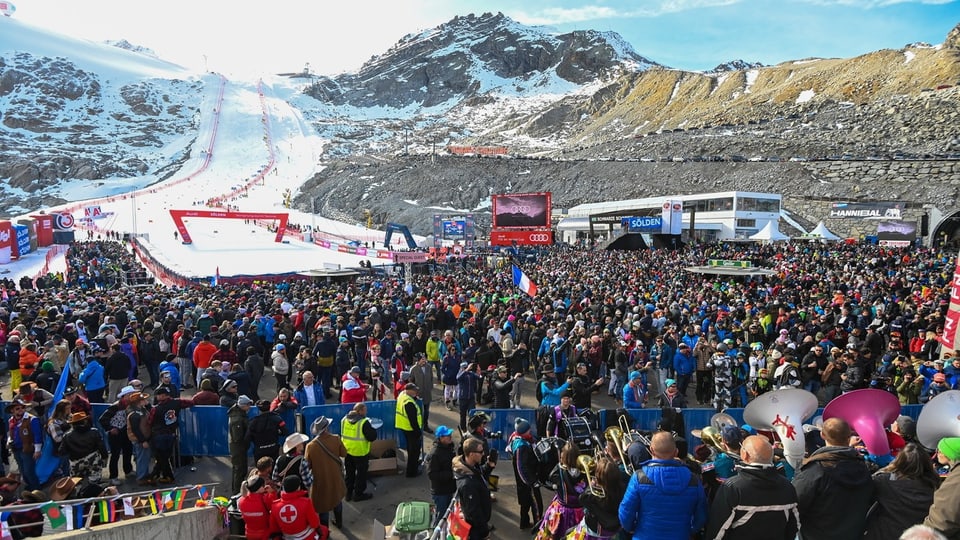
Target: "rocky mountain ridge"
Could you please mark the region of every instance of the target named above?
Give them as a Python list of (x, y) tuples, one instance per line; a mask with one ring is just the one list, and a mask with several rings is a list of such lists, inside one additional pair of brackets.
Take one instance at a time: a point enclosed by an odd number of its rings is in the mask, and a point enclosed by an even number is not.
[[(523, 26), (498, 13), (458, 17), (445, 24), (405, 38), (352, 73), (322, 78), (309, 73), (291, 74), (306, 92), (290, 100), (319, 133), (331, 140), (322, 159), (329, 168), (303, 186), (300, 202), (323, 195), (325, 214), (358, 221), (367, 209), (379, 215), (428, 215), (431, 206), (481, 211), (492, 192), (554, 191), (556, 203), (564, 206), (606, 198), (711, 189), (778, 188), (777, 174), (799, 186), (799, 192), (820, 192), (821, 178), (801, 164), (805, 161), (956, 159), (959, 155), (960, 24), (937, 46), (915, 43), (898, 50), (882, 50), (847, 59), (803, 59), (765, 67), (736, 60), (709, 72), (682, 71), (663, 66), (637, 53), (616, 34), (583, 30), (559, 35)], [(36, 207), (59, 201), (52, 190), (62, 180), (150, 174), (160, 177), (177, 167), (194, 132), (204, 86), (199, 80), (140, 79), (117, 84), (109, 75), (82, 69), (69, 58), (0, 53), (0, 177), (11, 179), (0, 210), (24, 203)], [(483, 160), (441, 160), (449, 145), (505, 146), (514, 160), (495, 165)], [(940, 205), (958, 200), (949, 182), (939, 190), (872, 187), (863, 197), (926, 197)], [(370, 194), (371, 174), (391, 180), (383, 197)], [(673, 182), (675, 175), (654, 176), (676, 170), (695, 171)], [(333, 174), (362, 167), (365, 175)], [(645, 162), (688, 163), (683, 165), (630, 165)], [(423, 163), (441, 163), (449, 169), (435, 170)], [(763, 166), (730, 165), (753, 161), (765, 162)], [(825, 198), (843, 191), (833, 184)], [(401, 200), (421, 201), (416, 205), (397, 206)], [(158, 150), (176, 139), (176, 149)], [(590, 177), (605, 188), (590, 189)], [(630, 169), (655, 171), (636, 176)], [(378, 163), (373, 169), (355, 164)]]

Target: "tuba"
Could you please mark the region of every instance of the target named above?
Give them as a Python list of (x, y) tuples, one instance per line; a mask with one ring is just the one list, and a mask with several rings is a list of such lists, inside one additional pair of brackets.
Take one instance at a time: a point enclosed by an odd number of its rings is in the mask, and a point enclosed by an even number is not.
[(605, 493), (602, 487), (595, 486), (594, 477), (596, 473), (597, 460), (586, 454), (582, 454), (577, 457), (577, 463), (578, 467), (585, 475), (587, 482), (587, 491), (600, 499), (605, 497)]
[(804, 421), (814, 414), (818, 406), (817, 397), (806, 390), (796, 389), (781, 389), (761, 395), (749, 403), (743, 412), (744, 421), (755, 428), (775, 430), (784, 449), (785, 458), (792, 468), (798, 469), (805, 454), (806, 444), (802, 426)]
[(722, 453), (725, 451), (721, 445), (722, 439), (720, 431), (716, 427), (712, 426), (705, 426), (704, 428), (691, 430), (691, 434), (695, 437), (700, 438), (714, 453)]
[(960, 390), (950, 390), (941, 393), (932, 399), (922, 408), (916, 424), (918, 441), (925, 447), (931, 449), (937, 448), (940, 440), (946, 437), (960, 437)]
[(828, 403), (824, 409), (822, 417), (824, 421), (835, 417), (846, 421), (863, 442), (870, 454), (880, 456), (890, 455), (890, 449), (886, 431), (886, 427), (895, 422), (900, 413), (901, 408), (897, 396), (883, 390), (869, 388), (851, 391), (837, 397)]

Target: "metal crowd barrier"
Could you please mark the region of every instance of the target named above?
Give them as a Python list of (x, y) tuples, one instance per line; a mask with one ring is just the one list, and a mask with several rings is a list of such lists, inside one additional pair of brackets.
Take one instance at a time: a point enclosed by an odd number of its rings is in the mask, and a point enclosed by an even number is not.
[[(181, 411), (180, 417), (179, 448), (181, 456), (229, 456), (227, 408), (219, 406), (195, 406)], [(491, 441), (492, 446), (502, 452), (506, 447), (506, 440), (513, 431), (516, 418), (524, 418), (530, 422), (536, 435), (535, 409), (473, 409), (470, 413), (481, 410), (491, 416), (488, 427), (491, 432), (503, 432), (503, 438)], [(397, 439), (399, 447), (403, 447), (404, 439), (402, 433), (395, 429), (395, 400), (365, 402), (368, 410), (367, 418), (382, 420), (383, 424), (378, 430), (378, 439)], [(351, 410), (353, 404), (332, 404), (328, 405), (305, 407), (300, 413), (302, 421), (298, 430), (309, 435), (310, 426), (317, 417), (325, 416), (331, 419), (330, 432), (339, 435), (341, 419)], [(713, 409), (683, 409), (682, 413), (687, 431), (686, 436), (691, 448), (701, 442), (691, 434), (691, 430), (709, 425), (711, 417), (716, 413)], [(662, 414), (659, 408), (644, 409), (627, 409), (633, 420), (634, 426), (643, 431), (655, 431)], [(600, 428), (615, 424), (616, 409), (599, 410)], [(923, 405), (907, 405), (901, 407), (901, 413), (917, 420)], [(98, 403), (92, 405), (93, 421), (99, 426), (98, 418), (110, 405)], [(733, 408), (723, 411), (743, 425), (743, 408)], [(250, 416), (257, 416), (257, 410), (251, 407)], [(1, 412), (8, 402), (0, 402)], [(815, 415), (821, 415), (824, 409), (818, 409)], [(296, 426), (290, 426), (290, 432), (297, 430)], [(8, 414), (2, 414), (4, 421), (8, 418)], [(452, 429), (456, 432), (456, 425), (450, 425)]]

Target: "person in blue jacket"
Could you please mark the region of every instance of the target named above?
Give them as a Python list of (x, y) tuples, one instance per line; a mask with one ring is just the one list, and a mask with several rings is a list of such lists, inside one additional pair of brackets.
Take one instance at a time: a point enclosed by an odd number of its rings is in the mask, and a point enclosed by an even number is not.
[(623, 530), (631, 534), (634, 540), (656, 539), (661, 540), (688, 540), (705, 526), (708, 516), (707, 499), (701, 482), (684, 463), (677, 459), (678, 451), (671, 432), (658, 432), (651, 439), (650, 452), (653, 458), (641, 464), (639, 469), (631, 478), (619, 508), (618, 517)]
[(104, 360), (103, 355), (103, 350), (95, 343), (91, 343), (91, 351), (94, 355), (88, 358), (88, 364), (80, 374), (78, 378), (79, 382), (83, 385), (88, 399), (92, 403), (100, 403), (104, 402), (104, 392), (107, 386), (103, 364)]
[(645, 393), (642, 382), (642, 374), (638, 371), (632, 371), (629, 376), (629, 383), (623, 387), (623, 408), (628, 409), (637, 409), (645, 407), (643, 402)]
[(171, 379), (170, 383), (178, 392), (181, 388), (181, 379), (177, 361), (176, 355), (169, 353), (164, 361), (159, 364), (158, 369), (158, 374), (168, 370)]
[(696, 361), (689, 346), (684, 343), (680, 343), (673, 359), (673, 367), (675, 371), (678, 385), (678, 389), (681, 394), (686, 395), (687, 389), (691, 380), (691, 377), (696, 367)]
[(541, 400), (539, 405), (554, 407), (560, 405), (560, 399), (569, 386), (568, 381), (558, 386), (556, 382), (556, 373), (546, 368), (543, 373), (543, 378), (540, 383)]

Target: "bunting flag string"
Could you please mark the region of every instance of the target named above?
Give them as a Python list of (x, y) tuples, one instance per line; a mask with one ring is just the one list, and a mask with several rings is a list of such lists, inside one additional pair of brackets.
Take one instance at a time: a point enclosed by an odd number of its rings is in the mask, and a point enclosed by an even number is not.
[(135, 516), (135, 509), (134, 509), (132, 497), (125, 497), (121, 500), (123, 501), (124, 515), (127, 516)]

